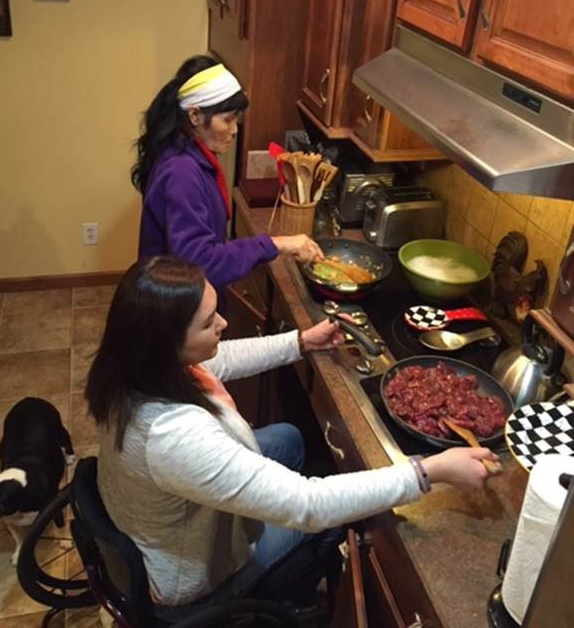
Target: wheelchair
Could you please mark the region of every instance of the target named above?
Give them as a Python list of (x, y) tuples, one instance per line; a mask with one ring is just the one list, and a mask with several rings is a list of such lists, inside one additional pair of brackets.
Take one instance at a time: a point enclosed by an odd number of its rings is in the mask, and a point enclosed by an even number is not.
[[(50, 608), (42, 623), (42, 628), (47, 628), (54, 616), (64, 610), (99, 605), (109, 613), (119, 628), (196, 628), (247, 626), (266, 628), (297, 628), (300, 624), (291, 605), (276, 601), (261, 599), (240, 599), (198, 608), (186, 619), (171, 624), (155, 614), (142, 554), (130, 538), (118, 530), (108, 516), (97, 489), (97, 458), (90, 457), (79, 460), (73, 479), (38, 516), (24, 539), (17, 564), (17, 573), (20, 584), (27, 595)], [(65, 579), (53, 569), (54, 564), (66, 560), (71, 576)], [(46, 552), (44, 545), (48, 542), (61, 546), (57, 552)]]

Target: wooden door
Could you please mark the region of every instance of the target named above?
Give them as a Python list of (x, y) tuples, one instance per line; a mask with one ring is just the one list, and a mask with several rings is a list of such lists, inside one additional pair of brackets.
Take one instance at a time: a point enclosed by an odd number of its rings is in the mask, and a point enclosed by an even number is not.
[(368, 628), (363, 585), (361, 558), (355, 533), (352, 529), (348, 531), (347, 540), (348, 553), (343, 565), (343, 571), (337, 592), (337, 599), (330, 628)]
[(469, 49), (473, 32), (478, 4), (478, 0), (398, 0), (397, 11), (397, 17), (404, 22), (424, 31), (429, 34), (464, 51)]
[(341, 39), (342, 16), (343, 12), (344, 0), (336, 0), (328, 2), (324, 0), (309, 0), (309, 19), (307, 28), (306, 49), (302, 96), (302, 103), (325, 125), (330, 126), (333, 108), (335, 85), (337, 77), (339, 47)]
[(574, 2), (570, 0), (485, 0), (480, 13), (474, 51), (476, 57), (530, 80), (536, 85), (556, 94), (570, 102), (574, 102)]

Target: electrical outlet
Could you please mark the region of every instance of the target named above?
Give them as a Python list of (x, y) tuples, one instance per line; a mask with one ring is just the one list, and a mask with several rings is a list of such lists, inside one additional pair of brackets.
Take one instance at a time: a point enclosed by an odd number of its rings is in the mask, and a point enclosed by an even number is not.
[(94, 245), (98, 244), (99, 240), (99, 223), (95, 222), (91, 222), (87, 223), (82, 223), (83, 235), (83, 244), (88, 245)]

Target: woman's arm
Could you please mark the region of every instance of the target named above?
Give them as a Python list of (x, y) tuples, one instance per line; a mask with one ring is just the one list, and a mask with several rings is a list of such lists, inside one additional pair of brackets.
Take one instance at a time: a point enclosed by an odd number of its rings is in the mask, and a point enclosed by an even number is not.
[(201, 408), (190, 406), (182, 407), (157, 419), (150, 430), (147, 448), (147, 462), (154, 480), (162, 490), (209, 507), (279, 525), (314, 532), (373, 515), (399, 504), (415, 500), (420, 494), (416, 473), (409, 463), (376, 470), (318, 478), (306, 478), (248, 449), (233, 439), (225, 430), (220, 421)]
[(249, 238), (243, 238), (222, 243), (225, 231), (225, 225), (222, 221), (220, 235), (213, 228), (216, 211), (224, 215), (224, 209), (217, 189), (213, 187), (207, 177), (192, 159), (183, 158), (170, 160), (163, 187), (165, 196), (165, 226), (168, 249), (171, 254), (197, 264), (203, 268), (209, 281), (217, 288), (228, 284), (244, 277), (257, 265), (275, 258), (279, 251), (269, 236), (261, 235)]

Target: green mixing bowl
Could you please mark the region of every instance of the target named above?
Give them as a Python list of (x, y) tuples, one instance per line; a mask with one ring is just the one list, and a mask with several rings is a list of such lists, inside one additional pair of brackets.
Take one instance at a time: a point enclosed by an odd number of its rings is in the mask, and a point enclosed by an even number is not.
[[(422, 239), (408, 242), (399, 249), (398, 258), (407, 280), (420, 295), (430, 300), (442, 302), (456, 299), (467, 295), (477, 284), (488, 276), (490, 271), (490, 264), (482, 255), (462, 245), (452, 241), (435, 239)], [(409, 261), (418, 256), (447, 257), (462, 265), (472, 268), (478, 276), (472, 281), (452, 279), (453, 280), (435, 279), (409, 266)]]

